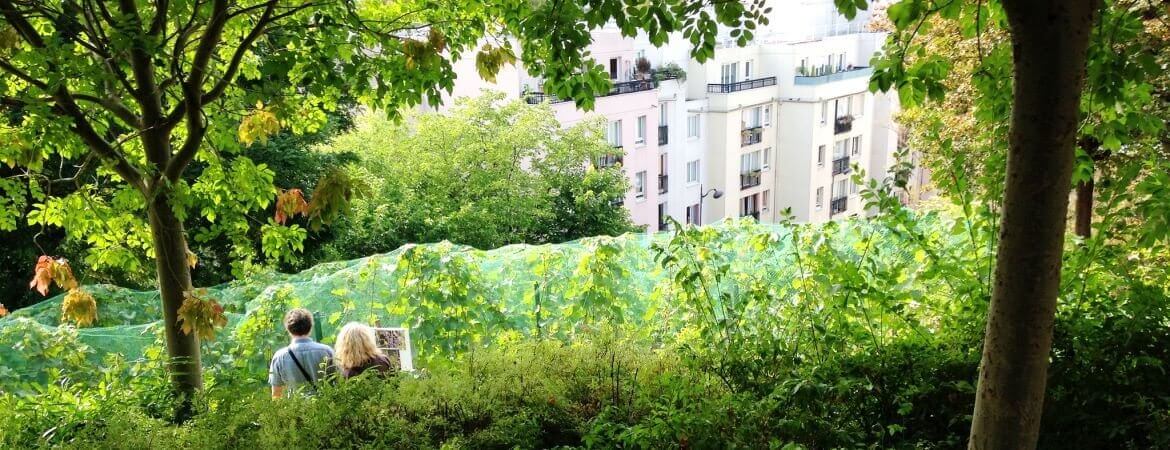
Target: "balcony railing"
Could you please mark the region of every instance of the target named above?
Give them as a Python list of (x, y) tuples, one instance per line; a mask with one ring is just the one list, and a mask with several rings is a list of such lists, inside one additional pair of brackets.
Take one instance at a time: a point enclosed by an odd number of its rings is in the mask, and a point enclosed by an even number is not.
[(660, 125), (658, 128), (658, 145), (660, 146), (668, 144), (668, 125)]
[(541, 92), (532, 92), (523, 94), (525, 102), (529, 104), (540, 104), (546, 101), (550, 103), (558, 103), (567, 101), (571, 99), (563, 99), (550, 94), (546, 94)]
[(798, 73), (794, 78), (794, 85), (816, 85), (853, 78), (867, 77), (872, 74), (872, 68), (868, 67), (853, 67), (853, 68), (826, 74), (831, 70), (806, 69), (804, 74)]
[(754, 170), (746, 173), (741, 173), (741, 189), (746, 189), (758, 186), (761, 184), (761, 170)]
[(658, 194), (664, 194), (668, 192), (668, 175), (664, 174), (658, 176)]
[(741, 146), (746, 146), (760, 143), (762, 141), (763, 127), (755, 127), (742, 130), (742, 140)]
[(847, 205), (848, 197), (840, 197), (831, 200), (830, 207), (830, 215), (834, 215), (842, 213), (846, 211)]
[(850, 156), (845, 156), (833, 160), (832, 175), (846, 174), (850, 172)]
[(615, 152), (603, 155), (598, 158), (596, 166), (599, 168), (608, 168), (622, 163), (624, 154), (622, 146), (614, 146)]
[(776, 85), (776, 77), (768, 77), (757, 79), (733, 83), (719, 84), (707, 84), (707, 93), (730, 93)]
[[(611, 90), (599, 97), (618, 95), (652, 90), (656, 87), (656, 83), (652, 80), (634, 80), (630, 81), (613, 83)], [(523, 95), (526, 103), (531, 104), (539, 104), (547, 101), (551, 103), (558, 103), (572, 100), (570, 99), (560, 98), (554, 95), (541, 92), (530, 92)]]
[(606, 96), (617, 95), (651, 90), (655, 88), (655, 83), (651, 80), (633, 80), (635, 81), (630, 81), (614, 83)]
[(845, 133), (851, 131), (854, 117), (850, 115), (840, 117), (836, 118), (834, 126), (834, 134), (838, 134)]
[(743, 214), (739, 217), (751, 217), (757, 221), (759, 221), (760, 217), (760, 213), (759, 209), (754, 211), (750, 211)]

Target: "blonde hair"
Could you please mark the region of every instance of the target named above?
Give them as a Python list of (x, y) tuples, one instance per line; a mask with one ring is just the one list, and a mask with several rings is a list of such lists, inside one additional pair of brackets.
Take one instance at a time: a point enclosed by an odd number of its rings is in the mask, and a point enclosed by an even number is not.
[(344, 369), (352, 369), (373, 360), (377, 356), (383, 356), (381, 350), (377, 348), (374, 329), (361, 323), (349, 322), (340, 331), (335, 346), (335, 356), (338, 366)]

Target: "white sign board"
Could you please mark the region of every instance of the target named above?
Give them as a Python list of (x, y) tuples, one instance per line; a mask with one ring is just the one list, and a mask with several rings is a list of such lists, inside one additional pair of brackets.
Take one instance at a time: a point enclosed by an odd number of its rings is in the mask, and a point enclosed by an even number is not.
[(393, 361), (397, 361), (399, 365), (399, 370), (406, 371), (413, 371), (413, 357), (411, 344), (409, 330), (405, 328), (374, 328), (377, 339), (377, 345), (382, 352)]

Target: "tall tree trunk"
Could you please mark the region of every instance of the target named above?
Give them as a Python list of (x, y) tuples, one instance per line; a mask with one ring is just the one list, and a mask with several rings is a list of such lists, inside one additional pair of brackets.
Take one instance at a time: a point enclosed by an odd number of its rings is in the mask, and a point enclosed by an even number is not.
[(1079, 236), (1087, 239), (1091, 237), (1091, 230), (1093, 210), (1094, 192), (1095, 187), (1094, 182), (1094, 175), (1087, 180), (1079, 183), (1076, 188), (1075, 219), (1075, 233)]
[(154, 244), (159, 288), (162, 300), (167, 348), (170, 359), (169, 366), (172, 385), (178, 397), (175, 420), (180, 423), (191, 417), (193, 396), (202, 386), (199, 340), (196, 335), (183, 333), (178, 322), (178, 311), (183, 302), (186, 292), (191, 290), (191, 275), (187, 260), (187, 246), (183, 224), (175, 215), (169, 203), (169, 195), (166, 191), (158, 193), (148, 206), (149, 221)]
[(1006, 183), (993, 293), (988, 315), (973, 421), (969, 441), (970, 449), (1030, 449), (1037, 446), (1060, 275), (1071, 175), (1075, 158), (1074, 145), (1088, 41), (1098, 0), (1003, 0), (1009, 21), (1013, 45), (1014, 87)]

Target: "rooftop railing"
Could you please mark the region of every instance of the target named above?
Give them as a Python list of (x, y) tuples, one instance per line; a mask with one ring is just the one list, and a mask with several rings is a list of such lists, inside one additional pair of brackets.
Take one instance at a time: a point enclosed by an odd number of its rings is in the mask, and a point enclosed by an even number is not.
[(707, 93), (730, 93), (776, 85), (776, 77), (767, 77), (758, 79), (732, 83), (718, 84), (707, 84)]

